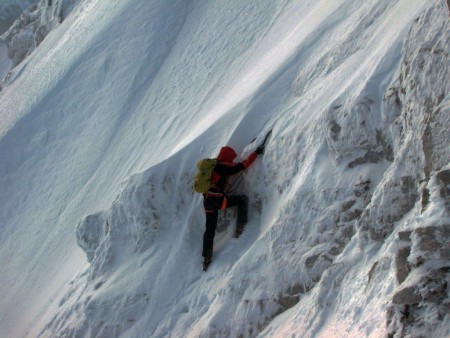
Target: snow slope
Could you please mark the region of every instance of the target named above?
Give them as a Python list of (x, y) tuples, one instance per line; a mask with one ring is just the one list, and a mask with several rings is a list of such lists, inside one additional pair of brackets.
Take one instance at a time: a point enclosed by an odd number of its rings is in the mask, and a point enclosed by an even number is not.
[[(323, 1), (186, 1), (126, 0), (115, 2), (80, 1), (61, 24), (55, 25), (39, 46), (13, 70), (0, 93), (0, 257), (0, 335), (7, 337), (39, 336), (100, 337), (210, 337), (267, 336), (330, 337), (403, 335), (430, 332), (437, 336), (449, 335), (448, 293), (441, 282), (448, 280), (447, 233), (449, 218), (442, 186), (450, 160), (446, 127), (449, 121), (448, 14), (443, 1), (409, 0)], [(201, 272), (201, 242), (204, 219), (200, 196), (193, 194), (191, 186), (197, 160), (205, 156), (214, 156), (223, 144), (234, 146), (243, 157), (273, 128), (266, 152), (245, 175), (240, 190), (250, 196), (250, 222), (240, 240), (231, 239), (232, 225), (218, 235), (213, 262), (207, 273)], [(435, 240), (437, 256), (423, 246), (423, 234)], [(410, 231), (408, 239), (400, 243), (398, 231)], [(406, 306), (415, 318), (404, 318)], [(397, 277), (404, 264), (407, 277)], [(233, 224), (234, 212), (228, 212), (228, 219)], [(428, 191), (428, 203), (424, 202), (423, 191)], [(409, 248), (406, 261), (400, 253)]]

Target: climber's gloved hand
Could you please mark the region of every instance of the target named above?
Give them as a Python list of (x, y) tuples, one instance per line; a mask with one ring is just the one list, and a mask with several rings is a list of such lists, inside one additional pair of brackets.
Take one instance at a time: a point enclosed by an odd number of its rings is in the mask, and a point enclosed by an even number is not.
[(257, 147), (255, 151), (256, 154), (259, 155), (263, 154), (265, 148), (264, 145), (261, 145)]

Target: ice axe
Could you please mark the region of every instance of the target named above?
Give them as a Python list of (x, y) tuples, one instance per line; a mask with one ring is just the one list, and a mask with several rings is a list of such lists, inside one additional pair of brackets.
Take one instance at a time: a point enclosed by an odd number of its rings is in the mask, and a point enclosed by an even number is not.
[(256, 152), (259, 154), (263, 154), (265, 147), (265, 145), (268, 139), (272, 132), (272, 128), (266, 135), (262, 143), (256, 148)]
[[(244, 171), (242, 171), (233, 182), (229, 187), (227, 193), (230, 193), (235, 191), (237, 187), (240, 183), (241, 182)], [(272, 130), (270, 130), (266, 135), (262, 143), (256, 148), (257, 150), (259, 149), (261, 150), (260, 154), (263, 154), (264, 150), (265, 144), (272, 132)], [(250, 143), (253, 143), (256, 139), (255, 137)]]

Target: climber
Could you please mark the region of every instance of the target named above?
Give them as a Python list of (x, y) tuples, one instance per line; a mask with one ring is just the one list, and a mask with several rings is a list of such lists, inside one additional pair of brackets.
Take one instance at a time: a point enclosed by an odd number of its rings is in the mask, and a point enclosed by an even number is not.
[(202, 255), (204, 258), (204, 270), (206, 270), (212, 259), (214, 237), (218, 219), (218, 211), (235, 206), (238, 206), (237, 217), (237, 221), (235, 233), (235, 237), (239, 237), (243, 230), (244, 226), (247, 222), (248, 202), (248, 197), (242, 194), (232, 195), (227, 195), (227, 181), (229, 177), (245, 170), (254, 162), (258, 155), (262, 154), (264, 150), (264, 144), (262, 144), (242, 162), (236, 163), (232, 161), (237, 157), (236, 152), (230, 147), (226, 146), (221, 149), (217, 158), (217, 162), (212, 171), (211, 176), (211, 185), (207, 192), (203, 194), (204, 198), (203, 204), (206, 216), (206, 228), (203, 239), (203, 250)]

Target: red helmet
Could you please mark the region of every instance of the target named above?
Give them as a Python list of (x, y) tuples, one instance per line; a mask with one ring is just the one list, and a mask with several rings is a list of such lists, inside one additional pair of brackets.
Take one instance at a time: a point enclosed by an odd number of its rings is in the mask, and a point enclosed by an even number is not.
[(237, 155), (233, 148), (232, 148), (228, 146), (223, 146), (225, 147), (222, 147), (217, 158), (218, 161), (223, 162), (232, 162), (237, 156)]

